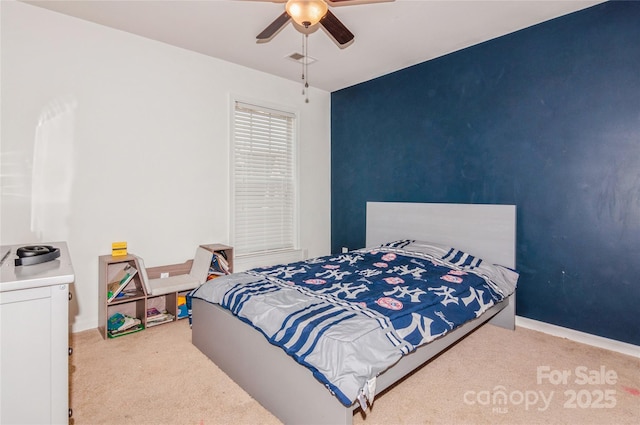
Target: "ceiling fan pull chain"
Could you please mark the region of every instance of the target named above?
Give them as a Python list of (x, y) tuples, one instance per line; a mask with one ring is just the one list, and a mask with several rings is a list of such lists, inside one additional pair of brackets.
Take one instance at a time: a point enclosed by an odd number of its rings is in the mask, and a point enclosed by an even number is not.
[[(304, 56), (306, 55), (305, 48), (305, 36), (306, 35), (302, 34), (302, 51), (303, 59), (304, 61)], [(303, 61), (302, 72), (302, 80), (304, 84), (305, 78), (305, 72), (304, 63)], [(302, 94), (304, 94), (304, 87), (303, 90)]]
[(308, 92), (309, 92), (308, 87), (309, 87), (308, 82), (308, 34), (304, 34), (304, 38), (303, 55), (304, 55), (303, 62), (303, 67), (304, 85), (303, 92), (306, 96), (305, 103), (309, 103)]

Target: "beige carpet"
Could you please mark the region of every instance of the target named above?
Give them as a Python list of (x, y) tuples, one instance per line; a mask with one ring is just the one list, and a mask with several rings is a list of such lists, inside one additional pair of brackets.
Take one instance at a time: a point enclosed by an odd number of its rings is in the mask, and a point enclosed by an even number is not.
[[(514, 332), (486, 325), (391, 389), (376, 398), (372, 411), (364, 419), (358, 412), (354, 417), (355, 424), (640, 424), (640, 359), (611, 352), (525, 329), (519, 328)], [(276, 424), (281, 423), (242, 390), (191, 344), (191, 334), (187, 321), (182, 320), (111, 340), (103, 340), (97, 329), (74, 334), (71, 338), (74, 351), (70, 361), (70, 401), (73, 411), (72, 424)], [(507, 400), (498, 398), (501, 390)]]

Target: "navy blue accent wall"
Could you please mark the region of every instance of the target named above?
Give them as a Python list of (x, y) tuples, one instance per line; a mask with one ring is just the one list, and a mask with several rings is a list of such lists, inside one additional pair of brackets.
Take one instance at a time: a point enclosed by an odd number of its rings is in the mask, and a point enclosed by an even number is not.
[(518, 315), (609, 338), (640, 345), (640, 102), (640, 2), (608, 2), (354, 86), (332, 93), (332, 251), (365, 246), (365, 202), (380, 201), (516, 204), (518, 209), (517, 269), (521, 273), (517, 301)]

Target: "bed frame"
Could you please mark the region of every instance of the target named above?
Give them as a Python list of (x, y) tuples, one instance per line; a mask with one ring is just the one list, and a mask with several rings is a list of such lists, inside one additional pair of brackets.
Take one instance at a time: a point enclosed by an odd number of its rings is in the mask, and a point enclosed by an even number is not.
[[(195, 298), (192, 305), (193, 313), (192, 342), (232, 379), (268, 410), (285, 424), (352, 424), (354, 411), (359, 409), (358, 403), (347, 408), (315, 378), (308, 369), (300, 365), (280, 348), (273, 345), (257, 330), (236, 318), (224, 308)], [(515, 231), (516, 208), (512, 205), (387, 203), (369, 202), (367, 206), (367, 222), (366, 243), (368, 247), (399, 239), (415, 239), (450, 245), (495, 263), (515, 268)], [(417, 349), (378, 376), (376, 392), (380, 393), (486, 322), (509, 329), (515, 329), (515, 293), (507, 299), (491, 308), (480, 317)]]

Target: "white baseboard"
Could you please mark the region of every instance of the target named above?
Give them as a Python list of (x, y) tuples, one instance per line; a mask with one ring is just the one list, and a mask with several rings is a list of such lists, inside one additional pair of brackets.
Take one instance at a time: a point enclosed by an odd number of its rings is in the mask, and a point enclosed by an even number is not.
[(515, 322), (517, 326), (541, 332), (555, 336), (565, 338), (577, 342), (605, 349), (634, 357), (640, 358), (640, 346), (635, 345), (598, 336), (574, 330), (523, 317), (516, 316)]
[(82, 322), (74, 321), (74, 322), (70, 327), (70, 332), (73, 333), (81, 332), (86, 330), (93, 329), (97, 329), (98, 327), (97, 319), (94, 321), (80, 321)]

